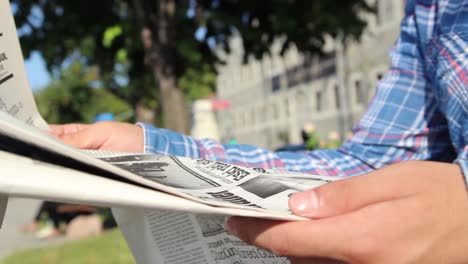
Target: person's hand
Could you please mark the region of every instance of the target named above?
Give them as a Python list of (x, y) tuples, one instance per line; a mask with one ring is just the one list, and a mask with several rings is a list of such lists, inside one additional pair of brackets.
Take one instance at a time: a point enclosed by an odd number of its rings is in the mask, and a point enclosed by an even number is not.
[(77, 124), (55, 125), (50, 126), (51, 130), (50, 133), (59, 139), (68, 144), (81, 149), (105, 150), (127, 152), (143, 152), (144, 146), (144, 139), (143, 130), (140, 126), (125, 123), (113, 122), (100, 122), (92, 124)]
[(311, 218), (311, 221), (283, 222), (236, 217), (231, 218), (227, 223), (228, 231), (238, 236), (247, 243), (268, 249), (281, 256), (288, 256), (293, 263), (314, 263), (316, 257), (334, 259), (352, 263), (468, 263), (468, 195), (461, 170), (457, 165), (431, 162), (412, 161), (398, 164), (368, 174), (331, 183), (312, 190), (293, 195), (290, 200), (290, 208), (295, 214)]

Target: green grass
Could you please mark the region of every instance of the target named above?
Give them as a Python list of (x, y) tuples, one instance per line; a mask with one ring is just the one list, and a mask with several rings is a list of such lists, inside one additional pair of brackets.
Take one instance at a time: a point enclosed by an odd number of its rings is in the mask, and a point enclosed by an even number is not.
[(135, 263), (123, 237), (119, 230), (114, 230), (95, 237), (78, 241), (69, 242), (62, 245), (18, 252), (11, 255), (0, 262), (0, 264), (54, 264), (58, 263), (77, 264), (126, 264)]

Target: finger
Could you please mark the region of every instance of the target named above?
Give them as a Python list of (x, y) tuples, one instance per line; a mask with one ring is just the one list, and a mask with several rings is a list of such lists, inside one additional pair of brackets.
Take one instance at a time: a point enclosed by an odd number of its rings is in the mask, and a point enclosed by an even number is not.
[(329, 218), (309, 221), (283, 222), (260, 219), (236, 217), (231, 217), (226, 224), (228, 230), (231, 234), (235, 235), (247, 243), (270, 250), (275, 254), (281, 256), (292, 256), (299, 258), (324, 257), (345, 260), (345, 250), (351, 240), (352, 231), (347, 224)]
[[(416, 231), (421, 233), (415, 235), (427, 242), (427, 229), (414, 230), (415, 223), (419, 223), (422, 219), (413, 217), (416, 215), (429, 218), (430, 213), (426, 206), (421, 206), (421, 202), (413, 196), (396, 200), (375, 204), (350, 213), (329, 218), (298, 222), (277, 222), (259, 219), (239, 218), (241, 217), (231, 218), (227, 223), (227, 227), (230, 232), (235, 234), (247, 243), (270, 250), (278, 255), (293, 257), (293, 260), (305, 262), (306, 259), (326, 258), (339, 260), (344, 262), (363, 263), (365, 259), (367, 263), (379, 263), (377, 260), (389, 253), (389, 244), (394, 248), (399, 246), (403, 252), (408, 245), (408, 240), (400, 235), (405, 234), (413, 237)], [(406, 222), (403, 226), (401, 222), (403, 218)]]
[(414, 194), (414, 184), (422, 184), (415, 181), (417, 177), (406, 177), (404, 182), (395, 179), (405, 174), (405, 170), (398, 166), (393, 166), (392, 168), (384, 169), (360, 176), (340, 180), (303, 192), (292, 195), (289, 201), (289, 207), (294, 214), (310, 218), (318, 218), (329, 217), (354, 211), (369, 205), (408, 196)]
[(72, 124), (56, 125), (49, 125), (50, 131), (49, 131), (52, 135), (59, 136), (63, 135), (68, 134), (76, 133), (84, 129), (89, 128), (90, 125), (86, 124), (70, 123)]
[[(65, 133), (59, 136), (59, 139), (65, 143), (80, 149), (99, 149), (104, 144), (108, 136), (105, 132), (107, 131), (100, 131), (90, 126), (90, 127), (82, 129), (77, 132), (73, 133)], [(79, 127), (82, 128), (84, 127)]]

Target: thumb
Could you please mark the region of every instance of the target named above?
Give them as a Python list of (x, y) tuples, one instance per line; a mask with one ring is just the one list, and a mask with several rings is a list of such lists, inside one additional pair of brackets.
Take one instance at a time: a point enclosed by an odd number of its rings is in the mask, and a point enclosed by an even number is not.
[(384, 169), (363, 175), (336, 181), (319, 187), (292, 195), (289, 201), (289, 205), (290, 209), (294, 214), (309, 218), (321, 218), (330, 217), (354, 211), (373, 204), (395, 199), (410, 195), (413, 191), (408, 187), (413, 183), (408, 183), (402, 184), (402, 182), (396, 179), (402, 173)]

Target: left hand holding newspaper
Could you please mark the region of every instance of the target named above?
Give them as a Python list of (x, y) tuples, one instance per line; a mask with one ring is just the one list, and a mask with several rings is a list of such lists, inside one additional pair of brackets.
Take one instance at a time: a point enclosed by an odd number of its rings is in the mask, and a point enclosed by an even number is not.
[[(246, 244), (226, 232), (223, 226), (224, 216), (243, 216), (282, 220), (306, 220), (292, 214), (288, 207), (288, 197), (293, 193), (331, 182), (333, 178), (284, 171), (247, 168), (215, 161), (138, 153), (121, 153), (97, 151), (82, 151), (64, 144), (49, 134), (49, 127), (39, 114), (27, 81), (20, 47), (11, 10), (7, 0), (0, 0), (0, 15), (3, 19), (0, 25), (0, 166), (2, 170), (0, 177), (0, 220), (3, 219), (8, 197), (20, 197), (112, 207), (117, 221), (138, 263), (258, 263), (271, 264), (288, 263), (287, 259), (276, 256), (269, 252)], [(135, 152), (139, 149), (129, 149)]]
[(104, 150), (109, 150), (121, 152), (126, 152), (139, 153), (144, 152), (144, 130), (139, 126), (127, 123), (113, 122), (98, 122), (94, 124), (77, 124), (55, 125), (51, 125), (51, 132), (62, 141), (70, 145), (81, 149)]

